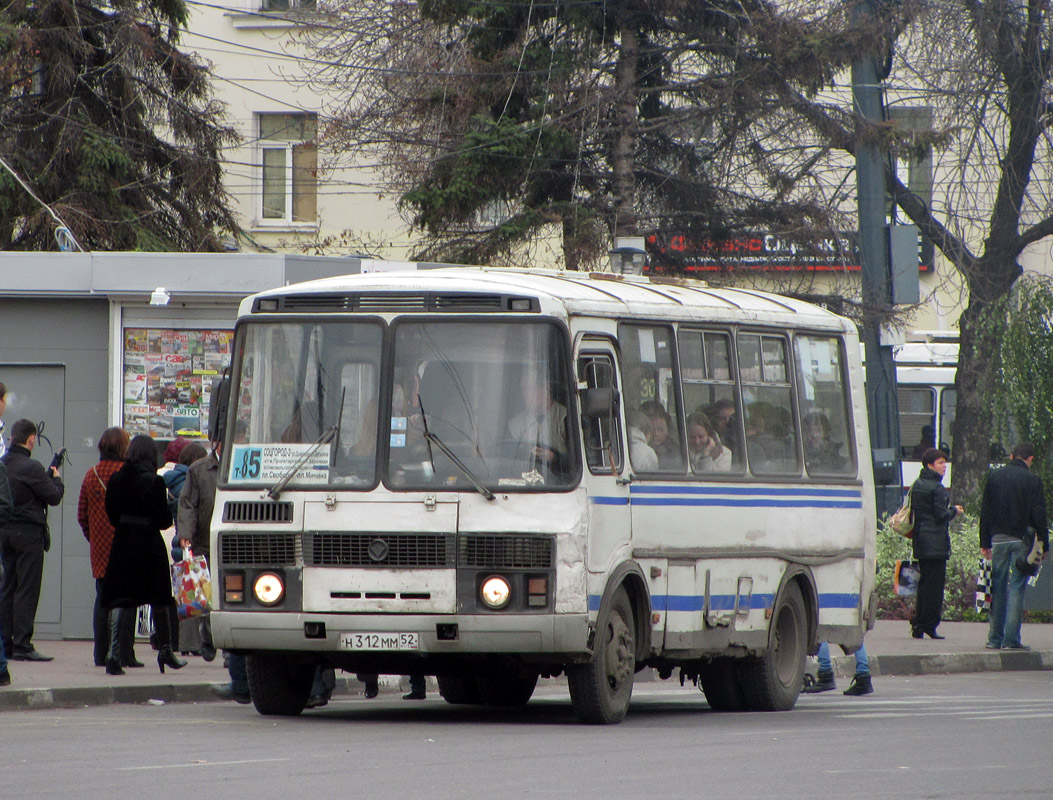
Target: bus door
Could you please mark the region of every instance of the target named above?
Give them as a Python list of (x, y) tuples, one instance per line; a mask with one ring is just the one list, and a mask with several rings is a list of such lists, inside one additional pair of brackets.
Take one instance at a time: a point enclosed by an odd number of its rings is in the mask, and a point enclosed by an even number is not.
[[(620, 387), (615, 346), (607, 337), (583, 337), (578, 342), (576, 358), (583, 440), (583, 449), (587, 471), (585, 482), (589, 506), (589, 535), (587, 547), (587, 567), (590, 572), (601, 573), (610, 570), (615, 551), (628, 547), (630, 540), (629, 482), (625, 475), (619, 405)], [(590, 607), (598, 607), (600, 596), (590, 592)], [(605, 402), (605, 397), (613, 398), (614, 402)]]

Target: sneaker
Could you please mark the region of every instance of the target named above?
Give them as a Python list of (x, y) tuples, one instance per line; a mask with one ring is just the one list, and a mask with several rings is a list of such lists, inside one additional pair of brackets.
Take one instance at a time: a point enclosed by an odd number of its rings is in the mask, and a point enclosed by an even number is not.
[(833, 673), (820, 671), (816, 679), (812, 682), (807, 682), (802, 691), (805, 693), (819, 693), (832, 690), (836, 688), (836, 684)]
[(998, 644), (986, 643), (985, 646), (986, 649), (995, 650), (1000, 650), (1002, 645)]
[(323, 707), (327, 705), (329, 701), (328, 695), (324, 693), (312, 695), (308, 698), (305, 708), (309, 709)]
[(857, 696), (873, 693), (872, 679), (870, 675), (857, 675), (854, 676), (850, 686), (843, 693), (844, 695)]
[(1022, 644), (1018, 644), (1014, 645), (1003, 645), (1001, 649), (1003, 650), (1020, 651), (1030, 651), (1032, 647)]
[(11, 685), (11, 676), (9, 670), (5, 669), (0, 673), (0, 687), (7, 686)]
[(422, 692), (416, 692), (412, 691), (402, 696), (404, 700), (426, 700), (426, 693)]
[(233, 700), (240, 704), (247, 704), (251, 702), (251, 698), (249, 692), (241, 693), (234, 691), (232, 684), (228, 683), (226, 684), (213, 684), (209, 687), (213, 694), (222, 699), (229, 700)]

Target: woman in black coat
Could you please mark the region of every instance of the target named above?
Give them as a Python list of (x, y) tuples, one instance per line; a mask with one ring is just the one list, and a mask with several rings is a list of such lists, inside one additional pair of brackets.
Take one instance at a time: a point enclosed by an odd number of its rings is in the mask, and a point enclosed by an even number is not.
[(946, 572), (946, 563), (950, 555), (949, 523), (957, 515), (964, 512), (960, 505), (951, 507), (947, 489), (941, 483), (947, 468), (947, 455), (939, 449), (930, 448), (922, 454), (923, 469), (911, 489), (911, 507), (914, 517), (913, 540), (913, 554), (920, 566), (920, 573), (915, 614), (911, 622), (913, 638), (922, 638), (927, 634), (934, 639), (944, 639), (936, 631), (941, 620)]
[[(101, 601), (104, 607), (115, 609), (150, 605), (160, 645), (157, 660), (161, 673), (167, 665), (177, 670), (187, 663), (176, 657), (171, 646), (171, 609), (174, 605), (169, 564), (161, 531), (173, 525), (164, 480), (156, 473), (158, 452), (155, 442), (149, 436), (139, 435), (132, 439), (126, 452), (124, 466), (113, 475), (108, 484), (105, 503), (106, 512), (115, 532), (102, 588)], [(120, 636), (116, 613), (111, 613), (111, 648), (107, 663), (107, 674), (124, 674), (119, 664)]]

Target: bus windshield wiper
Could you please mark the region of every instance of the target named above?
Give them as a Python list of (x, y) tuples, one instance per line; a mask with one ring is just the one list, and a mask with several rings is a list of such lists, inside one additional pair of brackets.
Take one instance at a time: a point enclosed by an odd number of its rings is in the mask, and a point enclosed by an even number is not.
[(277, 500), (281, 492), (302, 466), (319, 450), (322, 445), (332, 441), (336, 435), (339, 429), (338, 425), (333, 425), (324, 432), (303, 455), (266, 494), (272, 499)]
[(429, 453), (429, 459), (432, 463), (432, 468), (434, 472), (434, 460), (430, 450), (432, 443), (461, 471), (477, 491), (490, 501), (495, 499), (494, 493), (481, 482), (473, 473), (436, 434), (430, 432), (421, 399), (418, 393), (417, 403), (421, 411), (421, 418), (423, 426), (423, 434), (428, 445)]

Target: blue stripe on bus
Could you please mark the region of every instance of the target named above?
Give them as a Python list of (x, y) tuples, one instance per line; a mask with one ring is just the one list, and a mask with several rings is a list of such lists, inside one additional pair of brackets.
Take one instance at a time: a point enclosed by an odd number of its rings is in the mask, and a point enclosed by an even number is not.
[(814, 508), (859, 509), (863, 508), (862, 491), (857, 488), (769, 487), (723, 486), (696, 486), (667, 485), (663, 486), (630, 486), (629, 496), (593, 496), (590, 501), (599, 505), (675, 506), (686, 507), (701, 506), (739, 508)]
[[(652, 595), (651, 599), (653, 611), (699, 612), (703, 610), (705, 598), (703, 595)], [(822, 609), (854, 609), (859, 607), (859, 596), (851, 593), (820, 593), (818, 606)], [(710, 595), (710, 609), (714, 611), (729, 611), (735, 609), (735, 595)], [(774, 594), (752, 594), (749, 599), (749, 608), (755, 610), (772, 608), (775, 600)], [(598, 595), (588, 595), (588, 610), (595, 611), (599, 609), (602, 597)]]
[(630, 486), (630, 494), (670, 494), (693, 495), (801, 496), (818, 497), (843, 497), (860, 498), (862, 494), (859, 488), (766, 487), (726, 486), (683, 486), (677, 485), (655, 486)]

